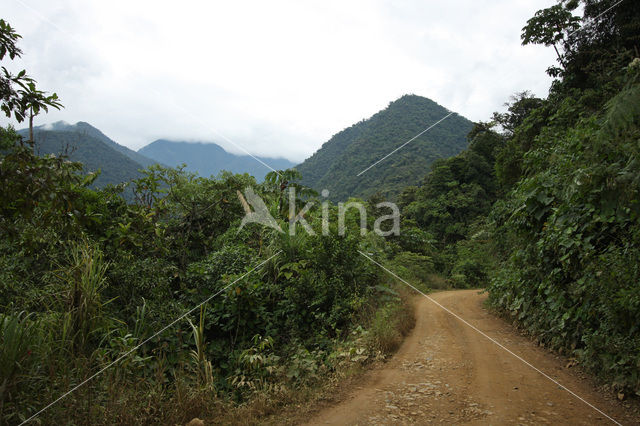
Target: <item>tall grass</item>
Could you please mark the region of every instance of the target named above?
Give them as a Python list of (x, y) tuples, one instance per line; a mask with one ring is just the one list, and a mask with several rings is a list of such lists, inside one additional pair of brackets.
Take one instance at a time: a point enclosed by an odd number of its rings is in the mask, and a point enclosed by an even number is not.
[(3, 418), (5, 403), (18, 389), (19, 384), (25, 379), (34, 362), (36, 349), (39, 342), (38, 323), (33, 320), (32, 316), (24, 313), (20, 313), (16, 315), (8, 315), (4, 314), (0, 316), (0, 419)]
[(196, 348), (197, 349), (190, 352), (200, 386), (204, 388), (213, 389), (214, 378), (213, 375), (213, 370), (211, 362), (207, 359), (205, 349), (205, 308), (203, 304), (200, 308), (199, 324), (197, 326), (188, 320), (192, 330)]
[(101, 295), (107, 283), (105, 275), (109, 264), (104, 262), (102, 252), (97, 248), (85, 241), (71, 244), (69, 258), (69, 265), (58, 274), (59, 278), (66, 284), (65, 298), (66, 312), (63, 329), (63, 340), (70, 340), (75, 350), (82, 352), (88, 348), (88, 343), (93, 336), (104, 330), (106, 323), (102, 308), (108, 303), (103, 301)]

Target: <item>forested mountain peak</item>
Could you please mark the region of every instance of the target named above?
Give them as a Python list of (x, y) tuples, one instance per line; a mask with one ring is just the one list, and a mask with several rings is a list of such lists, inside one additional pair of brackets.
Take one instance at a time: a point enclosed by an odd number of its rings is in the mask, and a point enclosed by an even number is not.
[[(52, 154), (59, 155), (67, 155), (70, 160), (82, 163), (84, 172), (95, 172), (100, 170), (100, 175), (94, 183), (95, 187), (102, 187), (108, 184), (119, 184), (140, 177), (139, 170), (155, 162), (113, 141), (96, 128), (85, 122), (78, 122), (72, 125), (64, 121), (60, 121), (52, 123), (34, 127), (34, 149), (37, 154), (42, 155)], [(28, 137), (28, 129), (22, 129), (17, 132), (24, 137)]]
[(359, 177), (358, 174), (427, 128), (450, 114), (446, 108), (425, 97), (407, 94), (392, 102), (383, 110), (337, 133), (309, 158), (296, 168), (303, 174), (304, 183), (317, 189), (329, 189), (331, 199), (342, 200), (352, 196), (367, 197), (379, 192), (388, 197), (394, 197), (407, 185), (417, 184), (429, 170), (431, 165), (436, 159), (449, 157), (457, 154), (466, 147), (466, 137), (473, 124), (465, 118), (455, 113)]
[(109, 147), (123, 154), (142, 166), (146, 167), (157, 162), (136, 152), (124, 146), (119, 144), (104, 134), (102, 131), (88, 123), (83, 121), (79, 121), (74, 124), (71, 124), (64, 121), (59, 121), (35, 127), (35, 130), (61, 132), (59, 131), (73, 132), (98, 139)]

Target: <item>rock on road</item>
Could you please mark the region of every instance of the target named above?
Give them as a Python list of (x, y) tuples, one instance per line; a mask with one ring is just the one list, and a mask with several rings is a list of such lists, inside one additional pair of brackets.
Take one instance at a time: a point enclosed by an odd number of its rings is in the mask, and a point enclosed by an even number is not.
[[(419, 295), (416, 299), (416, 326), (395, 355), (381, 367), (367, 372), (359, 385), (350, 390), (347, 399), (321, 409), (309, 422), (313, 425), (336, 424), (460, 424), (530, 424), (575, 425), (616, 424), (426, 298)], [(475, 290), (435, 292), (429, 296), (435, 300), (622, 424), (640, 424), (636, 404), (619, 402), (610, 395), (598, 391), (591, 380), (582, 376), (576, 368), (568, 368), (566, 359), (552, 354), (516, 332), (512, 326), (488, 312), (482, 305), (486, 297)]]

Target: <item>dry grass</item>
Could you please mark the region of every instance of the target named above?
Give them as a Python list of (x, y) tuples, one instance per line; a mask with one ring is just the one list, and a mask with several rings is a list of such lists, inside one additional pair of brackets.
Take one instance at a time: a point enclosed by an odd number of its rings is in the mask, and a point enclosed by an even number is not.
[(410, 295), (409, 290), (402, 288), (399, 289), (400, 299), (398, 302), (385, 305), (376, 310), (370, 321), (368, 342), (372, 349), (381, 351), (385, 355), (390, 355), (398, 349), (406, 335), (408, 334), (415, 324), (415, 316), (409, 299)]

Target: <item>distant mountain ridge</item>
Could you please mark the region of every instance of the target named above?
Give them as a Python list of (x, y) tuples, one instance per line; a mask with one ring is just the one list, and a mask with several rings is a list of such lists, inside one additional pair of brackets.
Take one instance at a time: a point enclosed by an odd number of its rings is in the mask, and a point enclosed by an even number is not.
[[(358, 174), (448, 114), (448, 110), (429, 99), (414, 95), (405, 95), (371, 117), (337, 133), (314, 154), (296, 167), (303, 174), (303, 183), (317, 190), (328, 189), (332, 200), (344, 200), (352, 196), (366, 198), (378, 193), (392, 200), (405, 186), (418, 184), (426, 174), (435, 160), (456, 155), (467, 147), (466, 136), (473, 127), (472, 122), (455, 113), (360, 176)], [(71, 160), (83, 162), (85, 172), (103, 170), (93, 186), (99, 187), (129, 181), (140, 176), (139, 170), (158, 163), (173, 167), (186, 163), (186, 169), (205, 177), (215, 176), (222, 170), (238, 173), (250, 173), (260, 182), (272, 167), (277, 170), (292, 168), (296, 164), (284, 158), (267, 158), (231, 154), (215, 143), (173, 141), (159, 139), (143, 147), (136, 152), (115, 142), (98, 129), (85, 122), (70, 124), (62, 121), (33, 128), (37, 152), (41, 154), (55, 154), (68, 153)], [(23, 129), (18, 132), (26, 136), (29, 130)]]
[(390, 103), (388, 107), (369, 118), (337, 133), (314, 154), (295, 168), (302, 173), (303, 183), (319, 191), (325, 189), (330, 191), (329, 198), (333, 200), (345, 200), (350, 197), (367, 198), (377, 193), (392, 199), (406, 186), (418, 184), (430, 169), (431, 163), (440, 158), (446, 158), (456, 155), (468, 146), (466, 138), (474, 123), (455, 113), (360, 176), (359, 173), (450, 113), (447, 109), (427, 98), (414, 95), (406, 95)]
[(49, 124), (35, 127), (35, 130), (60, 132), (61, 131), (72, 132), (77, 133), (95, 138), (101, 141), (110, 147), (123, 154), (144, 167), (157, 163), (156, 161), (139, 154), (125, 146), (119, 144), (108, 137), (101, 131), (88, 123), (80, 121), (74, 124), (70, 124), (64, 121), (60, 121)]
[(138, 153), (173, 167), (186, 163), (186, 170), (195, 172), (204, 177), (216, 176), (220, 171), (225, 170), (235, 173), (248, 173), (254, 176), (259, 181), (263, 180), (265, 175), (272, 170), (267, 165), (277, 170), (282, 170), (294, 167), (295, 163), (283, 158), (252, 157), (248, 155), (237, 155), (227, 152), (220, 146), (214, 143), (173, 141), (159, 139), (140, 149)]
[[(141, 177), (139, 170), (144, 168), (148, 165), (156, 163), (155, 161), (144, 157), (129, 149), (116, 143), (97, 129), (85, 122), (79, 122), (74, 125), (60, 121), (51, 124), (34, 127), (35, 150), (37, 154), (42, 155), (52, 154), (56, 155), (67, 154), (71, 160), (81, 162), (85, 173), (101, 170), (100, 175), (93, 184), (94, 187), (103, 187), (108, 184), (117, 184)], [(24, 137), (28, 137), (28, 129), (22, 129), (17, 132)]]
[[(224, 169), (235, 173), (248, 173), (254, 176), (260, 181), (271, 170), (250, 155), (237, 155), (229, 153), (215, 143), (203, 143), (173, 142), (161, 139), (151, 143), (137, 152), (119, 144), (88, 123), (82, 121), (72, 124), (62, 121), (34, 127), (35, 151), (41, 155), (53, 154), (57, 155), (66, 154), (71, 160), (83, 163), (85, 172), (94, 172), (101, 169), (101, 173), (94, 183), (93, 187), (103, 187), (108, 184), (117, 184), (141, 177), (140, 170), (154, 164), (158, 164), (174, 167), (186, 163), (186, 169), (205, 177), (216, 175)], [(288, 160), (257, 157), (262, 161), (277, 170), (291, 168), (295, 164)], [(24, 137), (28, 137), (28, 128), (17, 131)]]

